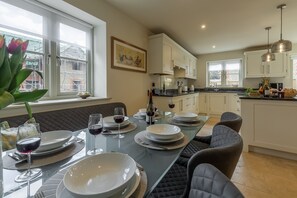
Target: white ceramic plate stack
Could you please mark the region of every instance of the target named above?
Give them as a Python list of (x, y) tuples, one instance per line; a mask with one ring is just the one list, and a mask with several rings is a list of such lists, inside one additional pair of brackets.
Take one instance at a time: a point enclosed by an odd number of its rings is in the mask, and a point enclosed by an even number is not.
[(190, 123), (195, 123), (199, 122), (198, 115), (194, 113), (190, 112), (178, 112), (180, 113), (176, 113), (173, 118), (174, 123), (175, 122)]
[(145, 137), (150, 140), (159, 143), (170, 143), (175, 142), (182, 139), (184, 136), (179, 127), (174, 125), (166, 124), (154, 124), (156, 125), (152, 125), (146, 128), (146, 132)]
[(69, 169), (64, 176), (63, 183), (69, 193), (74, 195), (74, 197), (78, 196), (89, 197), (96, 197), (100, 198), (107, 197), (118, 197), (124, 193), (131, 195), (136, 189), (139, 184), (140, 180), (139, 170), (137, 169), (135, 161), (127, 154), (117, 153), (105, 153), (93, 156), (92, 156), (80, 161), (69, 168)]
[[(104, 117), (103, 120), (103, 124), (104, 128), (111, 129), (118, 129), (118, 125), (119, 124), (115, 123), (113, 116), (107, 116), (109, 117)], [(126, 127), (130, 124), (129, 119), (126, 115), (124, 121), (120, 124), (120, 128), (122, 128)]]
[(74, 141), (70, 141), (73, 135), (71, 131), (65, 130), (58, 130), (54, 131), (50, 131), (42, 133), (41, 134), (41, 142), (39, 148), (33, 152), (32, 153), (33, 157), (34, 155), (38, 156), (50, 154), (57, 152), (64, 149), (65, 148), (73, 143), (74, 143)]

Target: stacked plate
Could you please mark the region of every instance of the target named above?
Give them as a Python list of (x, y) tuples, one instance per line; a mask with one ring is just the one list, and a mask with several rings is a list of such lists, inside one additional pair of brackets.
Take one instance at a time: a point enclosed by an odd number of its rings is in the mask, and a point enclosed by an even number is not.
[(146, 128), (146, 132), (145, 137), (146, 138), (152, 141), (159, 143), (170, 143), (175, 142), (182, 139), (184, 136), (179, 127), (174, 125), (166, 124), (154, 124), (156, 125), (152, 125)]
[(72, 132), (67, 130), (59, 130), (55, 131), (52, 131), (41, 133), (41, 142), (39, 148), (33, 152), (32, 153), (33, 157), (35, 154), (36, 156), (41, 155), (39, 156), (44, 155), (51, 154), (59, 151), (62, 150), (70, 145), (75, 142), (70, 140), (72, 137)]
[(120, 153), (104, 153), (98, 155), (92, 156), (80, 161), (68, 169), (63, 179), (63, 183), (69, 193), (70, 192), (74, 197), (78, 196), (89, 197), (129, 197), (136, 189), (140, 182), (140, 175), (135, 162), (129, 155)]
[(172, 122), (175, 123), (194, 124), (198, 123), (201, 121), (198, 119), (198, 115), (194, 113), (190, 112), (178, 112), (180, 113), (176, 113), (172, 119)]
[[(104, 128), (111, 129), (118, 129), (118, 125), (119, 124), (115, 123), (113, 116), (107, 116), (109, 117), (104, 117), (103, 120), (103, 124)], [(120, 128), (124, 128), (126, 127), (130, 124), (129, 119), (126, 115), (125, 118), (123, 122), (121, 123), (120, 124)]]

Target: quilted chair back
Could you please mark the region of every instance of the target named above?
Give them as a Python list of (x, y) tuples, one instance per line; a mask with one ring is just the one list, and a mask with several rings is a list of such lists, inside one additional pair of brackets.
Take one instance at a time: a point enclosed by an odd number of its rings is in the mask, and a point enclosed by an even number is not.
[(242, 120), (241, 116), (232, 112), (224, 112), (221, 116), (220, 120), (221, 121), (216, 124), (217, 125), (224, 125), (229, 127), (237, 132), (239, 132), (240, 129), (242, 124)]
[[(114, 107), (123, 107), (127, 116), (127, 110), (125, 104), (120, 102), (113, 102), (115, 103), (110, 103), (88, 106), (58, 110), (38, 113), (33, 113), (33, 117), (35, 118), (36, 122), (40, 123), (41, 130), (42, 132), (56, 130), (61, 130), (61, 129), (74, 131), (82, 129), (87, 128), (88, 124), (89, 114), (100, 113), (104, 116), (102, 117), (111, 116), (114, 114)], [(24, 123), (28, 120), (28, 115), (21, 115), (19, 116), (9, 117), (5, 118), (1, 118), (2, 121), (7, 121), (11, 127), (16, 127)]]
[(184, 197), (188, 197), (188, 194), (190, 189), (190, 185), (194, 171), (197, 166), (202, 163), (207, 163), (211, 164), (221, 171), (226, 176), (231, 179), (236, 166), (242, 151), (243, 146), (243, 142), (241, 136), (234, 130), (226, 126), (222, 125), (217, 125), (213, 127), (213, 132), (209, 148), (204, 149), (195, 153), (189, 160), (187, 168), (187, 185), (186, 189), (184, 193)]
[(191, 187), (189, 195), (189, 198), (202, 198), (206, 197), (211, 198), (209, 197), (218, 198), (241, 198), (245, 197), (242, 194), (232, 182), (221, 172), (216, 168), (210, 164), (208, 164), (204, 163), (197, 166), (194, 171), (191, 183)]

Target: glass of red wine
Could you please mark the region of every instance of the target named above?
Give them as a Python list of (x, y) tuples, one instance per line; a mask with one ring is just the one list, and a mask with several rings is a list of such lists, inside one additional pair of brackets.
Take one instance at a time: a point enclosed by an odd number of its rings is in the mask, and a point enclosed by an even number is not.
[(103, 119), (102, 114), (92, 114), (89, 116), (88, 129), (89, 133), (92, 135), (94, 135), (94, 148), (88, 151), (87, 154), (90, 155), (94, 155), (102, 153), (104, 151), (100, 148), (96, 148), (96, 136), (102, 132), (103, 130)]
[(116, 107), (114, 110), (114, 115), (113, 117), (116, 124), (117, 122), (118, 126), (118, 133), (115, 137), (115, 138), (119, 138), (120, 139), (126, 137), (122, 134), (120, 134), (120, 124), (124, 122), (125, 118), (125, 112), (123, 107)]
[(168, 104), (168, 105), (171, 110), (171, 111), (172, 118), (174, 113), (173, 110), (174, 106), (175, 108), (175, 104), (173, 102), (172, 98), (170, 98)]
[(28, 181), (31, 179), (36, 177), (41, 174), (41, 169), (37, 168), (31, 169), (31, 152), (36, 150), (40, 145), (41, 139), (41, 135), (40, 128), (38, 123), (30, 124), (25, 124), (18, 127), (17, 135), (16, 140), (16, 148), (19, 153), (23, 155), (27, 155), (29, 157), (27, 158), (28, 164), (28, 170), (21, 174), (16, 177), (15, 180), (17, 182), (21, 182)]

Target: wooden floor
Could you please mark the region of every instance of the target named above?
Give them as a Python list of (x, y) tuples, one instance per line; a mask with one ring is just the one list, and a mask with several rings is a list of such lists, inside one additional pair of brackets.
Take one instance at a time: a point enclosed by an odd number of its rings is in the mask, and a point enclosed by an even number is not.
[[(240, 158), (234, 173), (231, 180), (239, 189), (243, 193), (246, 198), (297, 198), (297, 161), (289, 160), (257, 153), (249, 152), (243, 152)], [(210, 134), (214, 124), (220, 120), (217, 118), (210, 118), (208, 121), (198, 134), (201, 135), (208, 135)]]

